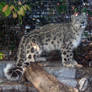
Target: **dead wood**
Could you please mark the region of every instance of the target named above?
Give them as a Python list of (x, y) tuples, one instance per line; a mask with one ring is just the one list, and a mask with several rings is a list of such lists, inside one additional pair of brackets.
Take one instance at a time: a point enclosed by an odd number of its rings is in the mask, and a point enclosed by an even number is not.
[(60, 82), (52, 75), (46, 72), (40, 65), (36, 64), (31, 64), (31, 66), (26, 68), (25, 74), (24, 74), (26, 78), (28, 81), (32, 82), (32, 83), (36, 89), (40, 92), (77, 92), (77, 90), (71, 87), (65, 85)]

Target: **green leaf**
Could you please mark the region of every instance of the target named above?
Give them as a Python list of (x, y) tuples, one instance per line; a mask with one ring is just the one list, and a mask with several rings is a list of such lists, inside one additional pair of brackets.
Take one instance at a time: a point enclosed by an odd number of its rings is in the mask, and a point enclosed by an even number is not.
[(63, 2), (65, 0), (60, 0), (60, 2)]
[(31, 9), (29, 5), (25, 5), (25, 7), (28, 8), (26, 9), (30, 11)]
[(19, 17), (19, 23), (22, 24), (22, 16), (19, 15), (18, 19)]
[(64, 12), (62, 13), (66, 12), (66, 5), (61, 5), (59, 6), (58, 7), (58, 11), (60, 12)]
[(11, 11), (9, 7), (8, 7), (6, 11), (5, 10), (4, 14), (6, 17), (10, 15), (11, 13)]
[(78, 12), (78, 8), (76, 8), (75, 7), (74, 12)]
[(25, 11), (29, 10), (30, 12), (31, 9), (29, 5), (23, 5), (22, 7)]
[(4, 5), (0, 4), (0, 13), (2, 10), (3, 6)]
[(3, 8), (6, 4), (5, 2), (0, 2), (0, 12), (1, 12)]
[(88, 11), (86, 10), (88, 9), (84, 8), (83, 7), (82, 12), (86, 12), (85, 13)]
[(25, 16), (25, 11), (23, 7), (22, 6), (19, 10), (18, 12), (17, 10), (18, 15)]
[(87, 12), (89, 13), (87, 14), (92, 15), (92, 12), (90, 11)]
[(6, 5), (6, 2), (0, 2), (1, 5), (4, 6)]
[(14, 11), (15, 10), (16, 13), (19, 9), (18, 8), (18, 7), (15, 7)]
[(0, 54), (0, 60), (4, 59), (3, 58), (3, 54), (4, 55), (1, 51)]

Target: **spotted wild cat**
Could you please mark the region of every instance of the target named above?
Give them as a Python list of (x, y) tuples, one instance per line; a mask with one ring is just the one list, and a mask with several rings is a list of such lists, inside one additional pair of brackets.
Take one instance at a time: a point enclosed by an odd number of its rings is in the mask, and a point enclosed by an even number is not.
[(23, 73), (23, 71), (24, 67), (30, 64), (32, 63), (30, 62), (35, 62), (39, 60), (47, 60), (44, 58), (40, 57), (41, 53), (44, 51), (48, 52), (52, 50), (60, 50), (62, 59), (62, 62), (63, 66), (68, 66), (72, 67), (77, 65), (77, 63), (73, 58), (73, 52), (72, 52), (74, 48), (75, 48), (79, 45), (81, 40), (81, 36), (87, 25), (87, 17), (85, 13), (83, 13), (77, 16), (73, 15), (72, 15), (70, 23), (62, 23), (52, 24), (48, 24), (44, 26), (39, 29), (34, 29), (36, 30), (32, 31), (28, 34), (23, 36), (20, 42), (17, 55), (17, 60), (16, 65), (6, 65), (8, 66), (4, 69), (5, 75), (9, 80), (18, 80), (19, 78)]

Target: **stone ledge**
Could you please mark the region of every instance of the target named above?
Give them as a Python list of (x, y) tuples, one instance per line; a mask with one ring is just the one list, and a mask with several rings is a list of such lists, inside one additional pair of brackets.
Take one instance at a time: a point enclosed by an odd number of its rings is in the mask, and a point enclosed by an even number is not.
[[(44, 66), (44, 64), (41, 64), (47, 72), (54, 75), (58, 80), (67, 85), (71, 86), (75, 88), (75, 87), (79, 89), (80, 87), (80, 86), (84, 86), (86, 87), (84, 88), (81, 87), (82, 88), (80, 89), (84, 89), (84, 92), (92, 92), (92, 68), (66, 68), (59, 65), (61, 64), (56, 63), (58, 64), (52, 63), (52, 67), (51, 64), (51, 62), (49, 66), (49, 62), (47, 62), (48, 64)], [(1, 62), (0, 63), (0, 78), (1, 78), (4, 78), (5, 80), (4, 73), (3, 75), (3, 70), (5, 67), (7, 63), (15, 63), (13, 61), (11, 62), (7, 62), (3, 61)], [(14, 85), (11, 85), (7, 84), (8, 83), (3, 84), (3, 83), (2, 79), (0, 81), (0, 87), (4, 88), (4, 85), (8, 88), (8, 86), (12, 86)], [(85, 79), (84, 81), (83, 78), (86, 78), (88, 82), (87, 86), (86, 84), (82, 84), (85, 83)], [(24, 85), (18, 84), (22, 86), (19, 87), (18, 85), (19, 88)], [(79, 83), (79, 82), (81, 79), (82, 81)], [(15, 87), (16, 87), (16, 83), (14, 86)], [(19, 92), (21, 91), (16, 91)], [(4, 84), (6, 84), (8, 85), (6, 85)], [(34, 90), (33, 92), (35, 92)]]
[(12, 82), (6, 81), (7, 82), (0, 83), (0, 92), (38, 92), (33, 86), (32, 84), (21, 84), (16, 82)]

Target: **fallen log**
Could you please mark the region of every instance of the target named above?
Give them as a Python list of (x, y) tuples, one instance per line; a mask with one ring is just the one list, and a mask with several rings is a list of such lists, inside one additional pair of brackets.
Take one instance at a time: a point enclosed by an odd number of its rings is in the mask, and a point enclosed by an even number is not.
[(78, 92), (78, 90), (71, 87), (67, 86), (60, 82), (52, 75), (48, 73), (38, 64), (31, 64), (30, 66), (26, 68), (25, 74), (24, 74), (27, 80), (31, 82), (32, 82), (32, 83), (36, 89), (40, 92)]

